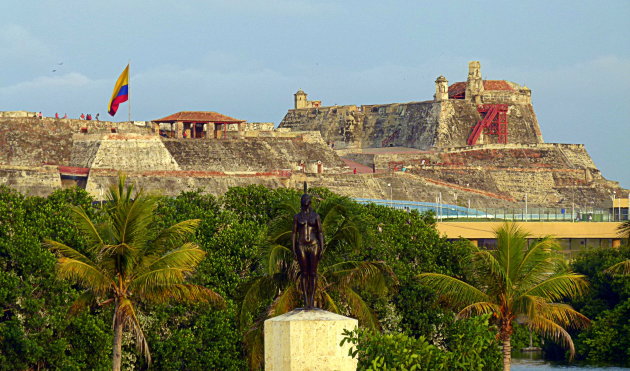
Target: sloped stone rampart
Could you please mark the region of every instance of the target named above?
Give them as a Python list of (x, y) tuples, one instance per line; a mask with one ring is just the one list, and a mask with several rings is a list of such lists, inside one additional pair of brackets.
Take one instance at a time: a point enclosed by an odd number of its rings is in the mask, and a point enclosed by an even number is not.
[(180, 170), (179, 166), (160, 138), (153, 136), (108, 135), (100, 140), (100, 144), (91, 164), (91, 168), (96, 169), (113, 169), (124, 171), (159, 170), (165, 171), (174, 170)]
[(197, 140), (164, 139), (164, 144), (183, 170), (226, 171), (231, 172), (256, 172), (274, 170), (297, 170), (301, 162), (310, 163), (321, 161), (325, 171), (339, 172), (346, 166), (337, 155), (320, 142), (306, 142), (298, 138), (257, 138), (255, 139), (227, 140)]

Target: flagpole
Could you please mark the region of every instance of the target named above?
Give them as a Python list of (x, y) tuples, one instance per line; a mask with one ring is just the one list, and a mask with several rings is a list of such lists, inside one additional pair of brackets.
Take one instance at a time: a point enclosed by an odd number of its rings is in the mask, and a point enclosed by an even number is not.
[[(129, 84), (130, 86), (130, 82), (129, 80), (128, 83), (128, 87), (127, 85), (128, 95), (128, 117), (130, 124), (131, 122), (131, 100), (130, 89)], [(130, 58), (128, 64), (130, 70)], [(129, 72), (128, 75), (129, 77)], [(130, 76), (129, 79), (130, 80)]]

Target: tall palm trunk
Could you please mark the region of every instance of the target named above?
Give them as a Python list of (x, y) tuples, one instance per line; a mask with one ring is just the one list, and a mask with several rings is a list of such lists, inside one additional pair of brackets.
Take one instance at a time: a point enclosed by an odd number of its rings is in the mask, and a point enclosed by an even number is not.
[(113, 371), (121, 371), (122, 345), (122, 338), (123, 324), (118, 315), (117, 316), (118, 308), (118, 302), (114, 311), (114, 327), (113, 350), (112, 367)]
[(511, 338), (512, 337), (508, 336), (503, 340), (503, 370), (506, 371), (510, 371), (511, 363)]

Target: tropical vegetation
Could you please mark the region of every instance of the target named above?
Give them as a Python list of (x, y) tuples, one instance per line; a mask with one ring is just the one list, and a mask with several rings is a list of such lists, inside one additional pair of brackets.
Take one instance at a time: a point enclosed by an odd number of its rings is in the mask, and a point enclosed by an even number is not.
[(44, 244), (58, 254), (57, 273), (60, 278), (72, 281), (85, 289), (81, 295), (75, 299), (69, 311), (73, 313), (87, 309), (95, 303), (99, 306), (113, 304), (113, 370), (121, 370), (123, 330), (128, 330), (133, 333), (138, 350), (150, 365), (151, 361), (149, 346), (138, 316), (138, 310), (143, 303), (162, 303), (170, 301), (210, 302), (222, 305), (222, 298), (209, 288), (184, 282), (202, 260), (206, 253), (188, 240), (200, 221), (193, 219), (184, 221), (157, 232), (153, 227), (157, 199), (144, 194), (142, 190), (135, 192), (133, 184), (127, 184), (125, 176), (120, 176), (118, 184), (110, 187), (100, 223), (93, 220), (82, 207), (72, 207), (73, 217), (87, 244), (85, 254), (61, 242), (45, 239)]
[[(584, 330), (572, 334), (576, 341), (577, 358), (593, 364), (630, 366), (630, 311), (630, 276), (626, 275), (609, 273), (611, 267), (630, 259), (630, 246), (626, 245), (619, 248), (604, 248), (592, 249), (581, 254), (576, 260), (571, 263), (571, 267), (575, 272), (585, 275), (590, 282), (591, 290), (584, 296), (573, 300), (569, 303), (577, 310), (592, 319), (592, 324)], [(550, 343), (545, 348), (547, 354), (552, 355), (558, 352)]]
[(489, 314), (459, 321), (444, 334), (443, 342), (436, 344), (429, 342), (423, 335), (416, 338), (403, 333), (393, 333), (385, 334), (367, 329), (359, 329), (344, 332), (345, 337), (341, 344), (348, 341), (351, 345), (351, 355), (358, 359), (358, 370), (431, 370), (491, 370), (500, 369), (501, 358), (497, 340), (493, 331), (493, 326), (489, 324)]
[[(223, 309), (203, 302), (173, 301), (164, 302), (134, 301), (136, 316), (150, 349), (151, 369), (170, 370), (248, 370), (248, 351), (243, 341), (246, 331), (273, 306), (273, 296), (266, 296), (249, 315), (242, 316), (243, 301), (249, 285), (269, 274), (269, 254), (276, 225), (288, 211), (285, 206), (301, 194), (300, 190), (267, 188), (254, 185), (231, 188), (219, 198), (195, 189), (173, 197), (155, 197), (151, 236), (188, 220), (200, 220), (184, 241), (197, 245), (206, 255), (186, 277), (186, 283), (212, 289), (225, 300)], [(102, 207), (80, 188), (59, 190), (46, 197), (26, 196), (0, 185), (0, 370), (31, 369), (97, 370), (112, 369), (112, 358), (114, 302), (101, 306), (106, 297), (90, 303), (84, 310), (68, 315), (72, 306), (87, 288), (72, 281), (58, 279), (58, 257), (41, 243), (45, 240), (60, 242), (95, 261), (97, 256), (81, 228), (73, 207), (80, 207), (96, 227), (108, 221), (105, 202)], [(441, 273), (478, 286), (479, 279), (470, 262), (476, 253), (466, 241), (449, 241), (437, 233), (434, 215), (403, 211), (375, 205), (361, 205), (322, 189), (312, 189), (314, 202), (319, 207), (338, 202), (359, 231), (355, 239), (350, 232), (343, 238), (333, 228), (326, 232), (330, 243), (322, 269), (346, 262), (374, 262), (390, 268), (383, 277), (388, 281), (387, 293), (381, 295), (351, 285), (371, 312), (379, 330), (373, 331), (363, 326), (355, 347), (360, 366), (367, 364), (362, 360), (402, 359), (401, 348), (420, 349), (426, 341), (431, 354), (449, 361), (460, 354), (457, 363), (481, 359), (488, 370), (501, 368), (500, 349), (496, 347), (496, 318), (475, 317), (458, 321), (446, 298), (416, 278), (422, 272)], [(585, 329), (567, 329), (575, 344), (576, 360), (628, 365), (627, 301), (630, 293), (628, 277), (604, 272), (608, 267), (630, 258), (630, 248), (595, 248), (580, 256), (570, 266), (575, 272), (587, 276), (592, 289), (584, 296), (565, 301), (594, 322)], [(120, 366), (127, 370), (148, 369), (147, 359), (137, 350), (133, 332), (123, 332)], [(530, 330), (516, 322), (511, 340), (513, 347), (528, 346)], [(351, 314), (340, 290), (335, 290), (332, 280), (324, 287), (343, 314)], [(547, 338), (542, 345), (534, 333), (534, 343), (545, 347), (545, 357), (565, 355), (565, 351)], [(388, 346), (399, 340), (405, 346), (398, 348)], [(389, 345), (378, 348), (379, 341)], [(276, 245), (285, 245), (281, 238)]]
[(472, 256), (473, 282), (466, 282), (447, 275), (436, 273), (424, 273), (419, 276), (419, 280), (446, 297), (454, 307), (459, 308), (458, 317), (469, 317), (474, 315), (491, 314), (497, 326), (497, 334), (502, 343), (503, 357), (503, 370), (509, 370), (511, 363), (511, 339), (515, 322), (521, 322), (530, 329), (554, 340), (568, 348), (572, 359), (575, 352), (573, 341), (565, 328), (570, 327), (585, 327), (589, 322), (588, 318), (560, 300), (571, 298), (584, 294), (588, 286), (585, 276), (570, 272), (565, 265), (562, 257), (557, 251), (557, 243), (550, 237), (540, 238), (528, 246), (528, 233), (513, 223), (506, 223), (496, 230), (497, 250), (487, 250), (477, 249)]

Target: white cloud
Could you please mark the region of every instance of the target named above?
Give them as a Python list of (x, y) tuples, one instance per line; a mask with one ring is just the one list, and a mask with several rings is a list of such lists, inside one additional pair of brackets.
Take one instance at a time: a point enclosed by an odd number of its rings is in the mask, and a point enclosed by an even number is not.
[(83, 88), (98, 81), (96, 80), (92, 80), (80, 73), (73, 72), (52, 77), (44, 76), (38, 77), (32, 80), (18, 83), (10, 86), (0, 87), (0, 94), (10, 94), (19, 95), (27, 93), (31, 90), (61, 89), (66, 88)]
[(0, 27), (0, 57), (12, 59), (23, 58), (44, 57), (50, 55), (50, 50), (48, 46), (36, 38), (25, 28), (21, 26), (13, 24), (6, 24), (1, 26)]

